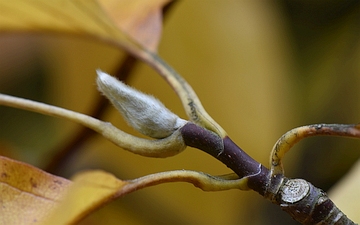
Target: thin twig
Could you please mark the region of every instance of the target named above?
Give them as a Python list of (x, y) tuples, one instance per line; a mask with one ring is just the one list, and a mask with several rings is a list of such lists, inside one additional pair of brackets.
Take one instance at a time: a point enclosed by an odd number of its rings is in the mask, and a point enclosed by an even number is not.
[(46, 115), (48, 115), (63, 118), (87, 127), (97, 132), (115, 144), (124, 149), (140, 155), (151, 157), (166, 157), (175, 155), (184, 150), (186, 146), (183, 142), (179, 131), (175, 131), (172, 135), (166, 138), (153, 140), (145, 139), (134, 136), (124, 132), (115, 127), (110, 123), (101, 121), (92, 117), (86, 115), (62, 108), (34, 101), (11, 96), (3, 94), (0, 94), (0, 105), (3, 105), (26, 110), (32, 111)]
[(270, 160), (271, 172), (272, 176), (275, 174), (284, 174), (284, 170), (281, 161), (285, 154), (298, 142), (303, 139), (307, 137), (316, 136), (322, 136), (326, 135), (331, 136), (342, 136), (349, 137), (360, 138), (360, 124), (314, 124), (295, 128), (285, 133), (275, 144), (272, 150)]
[(128, 193), (141, 188), (152, 186), (159, 184), (173, 182), (186, 182), (190, 183), (204, 191), (221, 191), (233, 189), (245, 190), (249, 190), (247, 183), (246, 178), (239, 178), (233, 174), (215, 176), (205, 173), (196, 171), (184, 170), (174, 170), (172, 171), (162, 172), (149, 175), (132, 180), (128, 181), (131, 185), (122, 189), (118, 194)]

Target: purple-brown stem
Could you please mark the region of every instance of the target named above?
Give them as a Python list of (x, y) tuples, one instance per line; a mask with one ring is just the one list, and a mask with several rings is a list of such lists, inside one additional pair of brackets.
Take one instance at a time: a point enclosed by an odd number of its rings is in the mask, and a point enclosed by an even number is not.
[(181, 133), (186, 145), (197, 148), (213, 156), (235, 172), (241, 178), (248, 177), (248, 187), (257, 192), (265, 198), (280, 206), (285, 211), (293, 217), (297, 221), (303, 224), (322, 224), (353, 225), (355, 224), (342, 213), (321, 189), (315, 187), (310, 183), (301, 179), (289, 179), (280, 174), (275, 175), (271, 178), (270, 170), (259, 163), (252, 158), (239, 147), (228, 137), (222, 139), (214, 133), (192, 123), (188, 123), (181, 128)]
[(197, 148), (206, 152), (225, 164), (225, 165), (231, 169), (240, 177), (249, 177), (248, 185), (253, 190), (264, 196), (269, 181), (270, 171), (252, 158), (232, 141), (228, 136), (222, 139), (214, 133), (192, 123), (189, 123), (181, 128), (181, 133), (186, 145)]

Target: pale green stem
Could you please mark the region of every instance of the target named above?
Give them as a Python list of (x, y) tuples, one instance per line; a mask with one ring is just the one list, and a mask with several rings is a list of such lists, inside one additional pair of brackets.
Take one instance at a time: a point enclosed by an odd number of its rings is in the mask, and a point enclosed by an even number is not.
[(284, 171), (282, 163), (282, 159), (287, 152), (298, 142), (303, 139), (307, 137), (314, 136), (326, 135), (335, 136), (342, 136), (349, 137), (360, 138), (360, 124), (314, 124), (295, 128), (285, 133), (275, 144), (273, 148), (270, 156), (271, 176), (278, 174), (284, 174)]
[(239, 179), (237, 175), (233, 173), (228, 175), (214, 176), (201, 172), (185, 170), (173, 170), (175, 171), (159, 172), (161, 173), (152, 174), (132, 180), (128, 181), (129, 183), (121, 189), (117, 195), (118, 196), (129, 193), (138, 189), (156, 185), (159, 184), (173, 182), (186, 182), (191, 183), (195, 186), (205, 191), (221, 191), (233, 189), (248, 190), (247, 182), (248, 178), (243, 178)]
[(141, 52), (136, 53), (136, 55), (146, 62), (158, 72), (172, 87), (179, 97), (187, 114), (190, 120), (196, 124), (214, 132), (222, 138), (226, 137), (227, 135), (226, 131), (206, 112), (194, 90), (192, 88), (181, 75), (180, 75), (171, 67), (156, 54), (148, 51), (142, 48)]
[(178, 130), (168, 137), (163, 139), (151, 140), (136, 137), (122, 131), (115, 127), (110, 123), (101, 121), (92, 117), (79, 113), (54, 106), (34, 101), (11, 96), (3, 94), (0, 94), (0, 105), (3, 105), (26, 110), (32, 111), (43, 114), (63, 118), (87, 127), (97, 132), (118, 146), (137, 154), (150, 157), (166, 157), (175, 155), (185, 149), (185, 145)]

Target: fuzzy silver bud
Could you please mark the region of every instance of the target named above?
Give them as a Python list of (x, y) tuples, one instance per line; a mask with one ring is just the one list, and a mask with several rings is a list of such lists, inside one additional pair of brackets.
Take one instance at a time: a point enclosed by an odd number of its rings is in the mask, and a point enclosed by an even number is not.
[(98, 76), (97, 81), (98, 89), (103, 93), (120, 112), (127, 122), (128, 124), (141, 133), (150, 137), (157, 138), (164, 138), (169, 136), (176, 130), (188, 122), (180, 118), (169, 110), (157, 99), (152, 96), (143, 93), (125, 84), (113, 77), (97, 69)]

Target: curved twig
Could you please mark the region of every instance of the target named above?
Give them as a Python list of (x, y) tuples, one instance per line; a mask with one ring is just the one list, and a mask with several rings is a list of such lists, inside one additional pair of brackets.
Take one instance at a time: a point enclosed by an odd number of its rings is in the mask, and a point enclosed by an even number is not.
[(313, 124), (315, 125), (300, 126), (302, 127), (295, 128), (285, 133), (275, 144), (271, 152), (270, 158), (271, 174), (272, 176), (278, 174), (284, 174), (284, 170), (281, 161), (284, 156), (290, 149), (294, 145), (301, 140), (307, 137), (324, 135), (339, 136), (351, 137), (360, 138), (360, 124)]
[(187, 115), (191, 121), (209, 130), (214, 132), (222, 138), (226, 137), (227, 135), (226, 131), (208, 114), (202, 105), (201, 102), (195, 92), (192, 88), (181, 75), (180, 75), (164, 61), (157, 55), (148, 51), (144, 51), (143, 60), (149, 63), (149, 65), (155, 69), (170, 85), (179, 97), (182, 103)]
[(166, 138), (154, 140), (150, 140), (136, 137), (122, 131), (115, 127), (110, 123), (101, 121), (92, 117), (58, 107), (45, 104), (34, 101), (11, 96), (3, 94), (0, 94), (0, 104), (8, 106), (27, 110), (37, 112), (43, 114), (67, 119), (87, 127), (101, 134), (116, 145), (134, 153), (150, 157), (166, 157), (178, 154), (180, 152), (185, 149), (185, 145), (179, 132), (180, 131), (175, 131), (173, 134)]
[(127, 181), (129, 184), (120, 191), (117, 195), (123, 194), (124, 192), (128, 193), (139, 189), (145, 187), (147, 187), (163, 183), (174, 182), (186, 182), (190, 183), (204, 191), (221, 191), (233, 189), (248, 190), (250, 189), (247, 185), (247, 178), (240, 178), (234, 173), (230, 174), (215, 176), (205, 173), (196, 171), (186, 170), (174, 170), (147, 175), (139, 178)]

